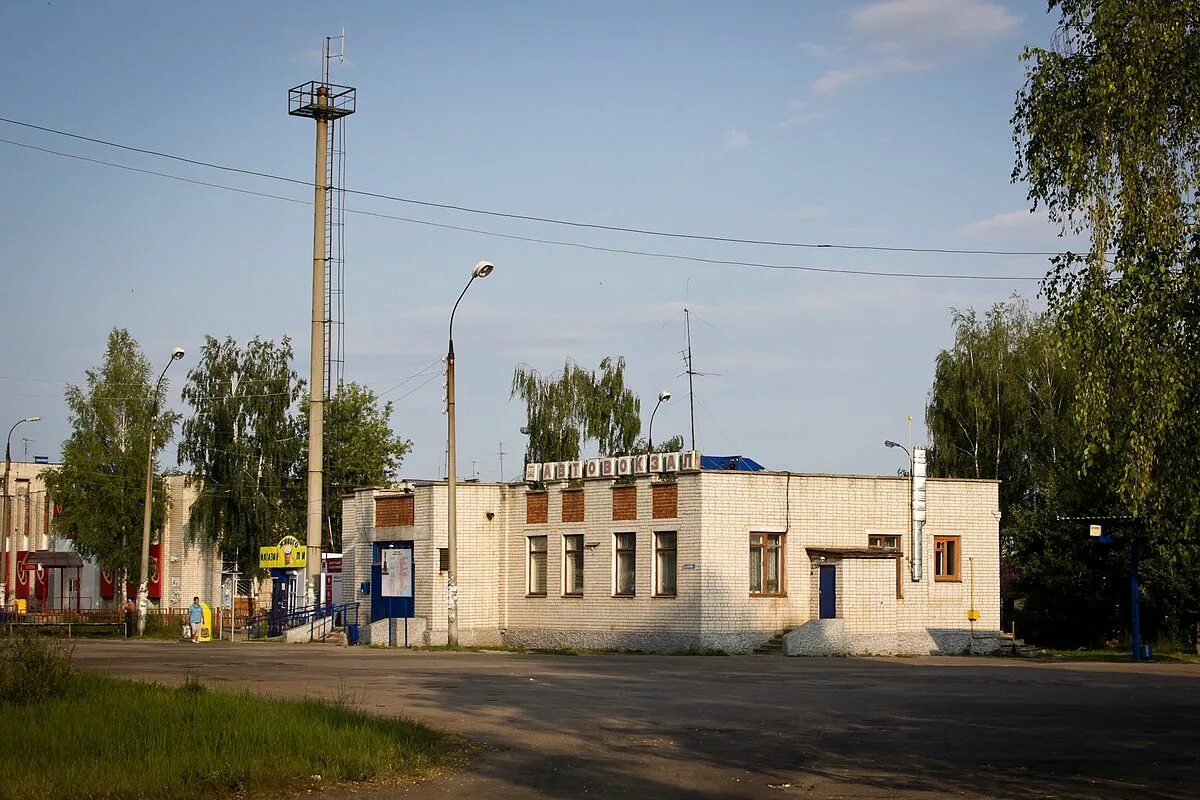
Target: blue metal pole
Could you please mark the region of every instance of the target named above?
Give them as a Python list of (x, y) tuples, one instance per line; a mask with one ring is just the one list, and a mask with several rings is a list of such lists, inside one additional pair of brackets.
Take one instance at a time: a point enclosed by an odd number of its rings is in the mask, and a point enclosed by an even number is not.
[(1138, 539), (1132, 538), (1130, 545), (1130, 581), (1131, 601), (1132, 641), (1133, 649), (1132, 660), (1139, 663), (1142, 659), (1141, 652), (1139, 581), (1138, 575), (1139, 564)]

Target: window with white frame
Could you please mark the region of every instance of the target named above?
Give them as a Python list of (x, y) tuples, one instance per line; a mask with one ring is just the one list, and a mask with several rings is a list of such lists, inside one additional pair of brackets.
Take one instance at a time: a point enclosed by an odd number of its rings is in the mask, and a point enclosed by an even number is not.
[(563, 595), (568, 596), (582, 596), (584, 589), (584, 536), (580, 534), (563, 534)]
[(633, 597), (636, 593), (636, 534), (632, 532), (614, 533), (614, 595), (619, 596)]
[(547, 535), (527, 536), (528, 548), (528, 571), (527, 593), (531, 596), (545, 596), (547, 583)]
[(676, 595), (677, 585), (677, 535), (675, 531), (660, 531), (654, 533), (655, 561), (655, 580), (654, 595), (661, 597), (672, 597)]

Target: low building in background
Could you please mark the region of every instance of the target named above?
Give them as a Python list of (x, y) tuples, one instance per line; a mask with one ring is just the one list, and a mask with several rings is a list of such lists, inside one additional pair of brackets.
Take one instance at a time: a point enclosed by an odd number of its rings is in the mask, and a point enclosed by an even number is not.
[[(75, 553), (75, 543), (71, 532), (60, 530), (55, 522), (56, 512), (53, 500), (47, 493), (40, 473), (57, 465), (13, 464), (13, 506), (8, 555), (16, 564), (11, 600), (20, 600), (29, 611), (90, 610), (121, 607), (127, 599), (136, 597), (138, 575), (130, 575), (122, 592), (122, 577), (102, 568), (94, 559), (82, 559), (78, 568), (62, 569), (38, 569), (39, 564), (56, 563), (46, 553)], [(189, 605), (195, 595), (211, 605), (228, 605), (232, 576), (223, 571), (222, 556), (213, 547), (189, 541), (188, 520), (198, 488), (186, 486), (186, 475), (165, 476), (169, 504), (165, 527), (152, 533), (148, 594), (152, 607), (175, 610)], [(243, 596), (258, 588), (243, 580), (241, 587)]]
[[(463, 483), (458, 487), (458, 626), (462, 645), (511, 644), (535, 648), (596, 648), (672, 652), (748, 652), (772, 643), (789, 654), (906, 654), (990, 652), (999, 645), (999, 539), (998, 482), (924, 478), (920, 458), (916, 477), (807, 474), (735, 468), (703, 469), (698, 454), (672, 464), (675, 470), (652, 473), (587, 462), (549, 465), (527, 484)], [(360, 621), (368, 642), (400, 645), (446, 643), (446, 484), (424, 481), (390, 489), (361, 489), (343, 502), (344, 601), (360, 600)], [(388, 572), (397, 569), (410, 571), (401, 581)]]

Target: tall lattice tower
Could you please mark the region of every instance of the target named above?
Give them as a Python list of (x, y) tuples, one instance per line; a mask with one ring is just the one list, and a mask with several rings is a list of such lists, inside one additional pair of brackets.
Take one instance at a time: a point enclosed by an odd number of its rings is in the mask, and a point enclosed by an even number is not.
[(337, 122), (355, 111), (356, 91), (353, 87), (334, 84), (328, 79), (332, 58), (342, 59), (342, 53), (332, 54), (333, 41), (344, 43), (344, 34), (325, 38), (322, 80), (304, 83), (289, 90), (289, 115), (312, 118), (316, 123), (312, 284), (312, 326), (311, 330), (309, 430), (306, 499), (306, 533), (308, 592), (310, 602), (315, 602), (319, 591), (315, 580), (321, 569), (322, 533), (326, 517), (323, 512), (331, 488), (324, 479), (326, 472), (326, 421), (328, 400), (342, 381), (344, 358), (343, 340), (344, 326), (344, 188), (345, 154), (343, 126)]

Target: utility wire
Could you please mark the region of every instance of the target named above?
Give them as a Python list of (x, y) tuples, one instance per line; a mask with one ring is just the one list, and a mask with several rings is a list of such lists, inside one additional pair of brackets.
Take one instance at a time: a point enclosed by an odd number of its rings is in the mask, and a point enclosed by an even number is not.
[[(569, 241), (526, 236), (436, 222), (422, 219), (356, 209), (346, 208), (347, 213), (516, 241), (581, 249), (596, 252), (724, 266), (732, 266), (761, 269), (897, 278), (1033, 282), (1042, 281), (1042, 276), (979, 275), (951, 273), (919, 273), (815, 266), (710, 258), (673, 253), (601, 246)], [(254, 191), (131, 166), (59, 151), (1, 138), (0, 143), (8, 144), (73, 159), (198, 185), (308, 206), (311, 202), (281, 195)]]
[[(674, 239), (775, 247), (887, 252), (999, 256), (1057, 256), (1063, 254), (1055, 251), (1030, 251), (893, 246), (767, 240), (687, 233), (603, 224), (478, 208), (450, 203), (442, 203), (376, 192), (338, 187), (328, 187), (347, 194), (457, 212), (570, 227)], [(146, 148), (141, 148), (12, 119), (0, 117), (0, 122), (146, 155), (173, 160), (192, 165), (309, 187), (314, 185), (309, 181), (190, 158)]]

